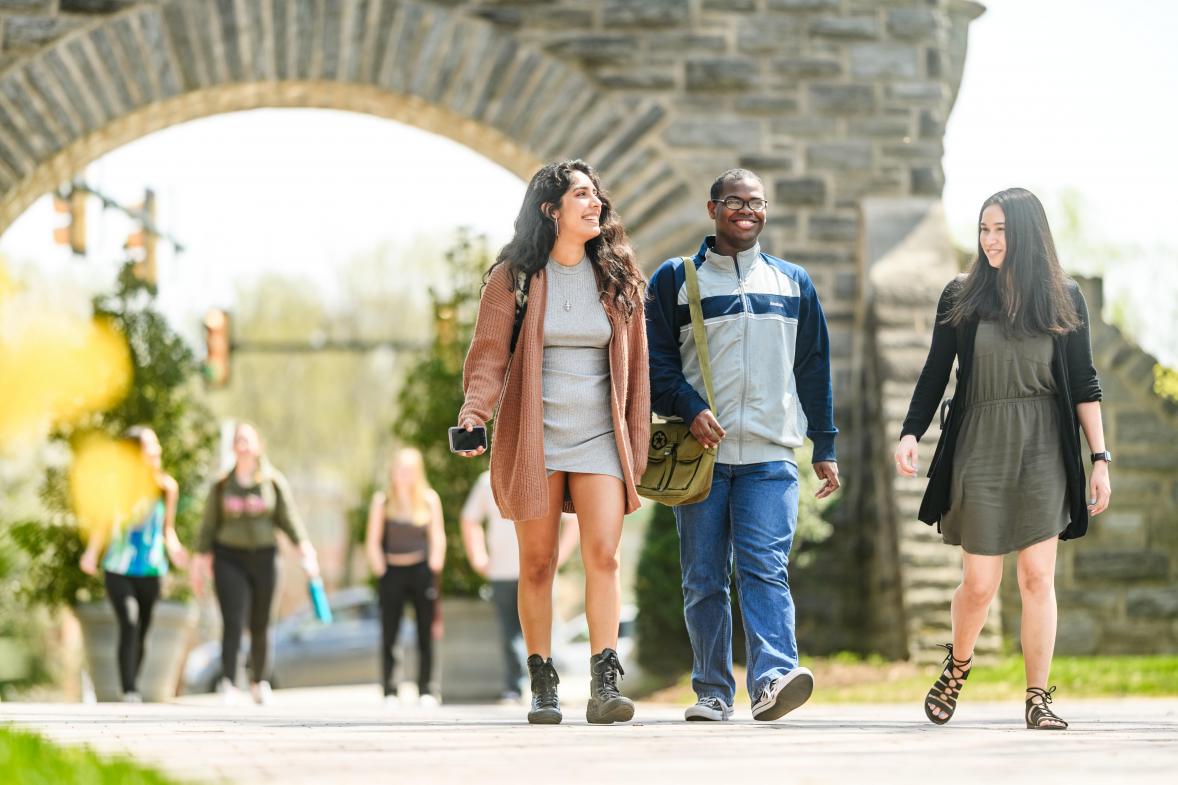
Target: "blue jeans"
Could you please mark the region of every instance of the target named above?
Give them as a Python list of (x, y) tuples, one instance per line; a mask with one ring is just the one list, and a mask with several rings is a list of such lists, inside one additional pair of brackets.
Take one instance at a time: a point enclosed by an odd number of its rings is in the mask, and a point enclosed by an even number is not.
[(787, 562), (796, 526), (798, 503), (797, 466), (785, 461), (741, 465), (716, 464), (711, 493), (703, 502), (674, 508), (679, 536), (686, 623), (693, 651), (692, 686), (698, 697), (717, 697), (732, 705), (736, 691), (732, 668), (732, 624), (729, 579), (734, 559), (748, 654), (747, 687), (752, 700), (775, 679), (795, 669), (798, 663), (793, 602), (788, 583)]
[(518, 606), (518, 580), (492, 580), (490, 583), (492, 590), (491, 598), (495, 606), (501, 632), (501, 643), (505, 666), (505, 679), (503, 692), (520, 693), (526, 672), (525, 667), (524, 643), (521, 630)]

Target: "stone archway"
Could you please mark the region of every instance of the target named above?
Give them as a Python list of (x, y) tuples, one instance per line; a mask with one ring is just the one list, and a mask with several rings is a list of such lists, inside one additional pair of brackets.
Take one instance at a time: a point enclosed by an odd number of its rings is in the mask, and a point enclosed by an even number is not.
[[(337, 13), (327, 13), (321, 4), (276, 1), (238, 4), (203, 0), (196, 2), (91, 4), (87, 7), (128, 6), (119, 13), (45, 16), (46, 32), (58, 24), (63, 33), (10, 66), (0, 79), (0, 230), (36, 199), (106, 152), (164, 127), (217, 113), (263, 107), (305, 107), (347, 109), (397, 120), (455, 139), (526, 179), (544, 160), (577, 155), (594, 161), (608, 183), (619, 182), (616, 196), (622, 209), (643, 210), (645, 199), (627, 189), (618, 173), (652, 168), (663, 181), (660, 193), (683, 185), (650, 142), (666, 112), (653, 98), (626, 105), (599, 88), (578, 69), (552, 55), (523, 45), (512, 34), (483, 19), (426, 2), (341, 3)], [(638, 241), (666, 230), (657, 219), (634, 226)], [(4, 20), (10, 34), (13, 17)]]

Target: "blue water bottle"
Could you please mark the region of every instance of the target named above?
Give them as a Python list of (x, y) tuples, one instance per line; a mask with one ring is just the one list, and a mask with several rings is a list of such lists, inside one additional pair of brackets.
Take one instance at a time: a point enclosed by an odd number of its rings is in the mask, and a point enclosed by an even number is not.
[(308, 580), (308, 588), (314, 613), (317, 619), (324, 624), (330, 624), (333, 620), (331, 608), (328, 602), (323, 582), (320, 577), (313, 577)]

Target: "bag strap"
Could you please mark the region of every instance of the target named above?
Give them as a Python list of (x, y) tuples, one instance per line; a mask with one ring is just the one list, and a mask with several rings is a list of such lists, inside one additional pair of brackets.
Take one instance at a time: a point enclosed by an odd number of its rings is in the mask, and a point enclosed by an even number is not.
[(710, 356), (704, 322), (697, 272), (693, 258), (683, 256), (692, 329), (707, 397), (707, 401), (710, 409), (715, 412)]
[(519, 270), (516, 275), (515, 301), (516, 299), (513, 329), (510, 345), (509, 354), (514, 354), (527, 308), (528, 290), (531, 278), (525, 271)]

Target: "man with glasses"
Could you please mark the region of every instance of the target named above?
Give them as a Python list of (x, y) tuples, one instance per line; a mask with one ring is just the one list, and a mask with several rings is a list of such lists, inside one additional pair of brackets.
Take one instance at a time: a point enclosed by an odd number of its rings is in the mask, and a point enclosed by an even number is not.
[[(747, 684), (754, 720), (776, 720), (806, 702), (813, 690), (813, 673), (798, 664), (793, 602), (788, 583), (787, 560), (795, 530), (798, 505), (798, 469), (793, 452), (807, 437), (813, 442), (813, 468), (823, 484), (816, 496), (823, 499), (838, 489), (828, 333), (824, 315), (811, 280), (802, 267), (764, 253), (757, 242), (769, 212), (762, 180), (752, 171), (733, 168), (712, 183), (707, 210), (716, 227), (693, 258), (667, 260), (653, 275), (646, 312), (653, 411), (682, 418), (702, 445), (719, 448), (711, 492), (704, 501), (674, 508), (679, 534), (686, 621), (694, 657), (692, 684), (699, 701), (684, 712), (687, 720), (727, 720), (732, 715), (735, 690), (732, 663), (730, 576), (734, 562), (748, 654)], [(716, 410), (709, 409), (690, 321), (684, 264), (696, 267), (707, 337)]]

